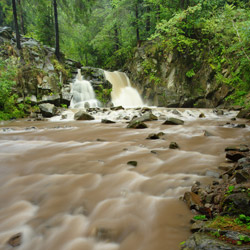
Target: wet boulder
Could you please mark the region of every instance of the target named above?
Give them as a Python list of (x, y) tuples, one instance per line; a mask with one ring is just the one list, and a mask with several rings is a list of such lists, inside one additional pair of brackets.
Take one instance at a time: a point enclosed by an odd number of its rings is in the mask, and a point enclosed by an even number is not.
[(48, 103), (55, 104), (57, 106), (61, 105), (60, 104), (60, 96), (59, 94), (56, 94), (52, 95), (46, 95), (42, 96), (42, 102), (44, 103)]
[(46, 103), (42, 103), (44, 104), (40, 104), (39, 107), (43, 116), (45, 117), (49, 117), (48, 118), (53, 116), (56, 115), (57, 108), (56, 108), (54, 104)]
[(246, 182), (250, 182), (250, 168), (248, 169), (244, 169), (236, 171), (234, 176), (236, 180), (237, 185), (238, 184)]
[(160, 139), (159, 135), (154, 133), (151, 134), (150, 133), (146, 139), (154, 140), (159, 139)]
[(202, 205), (200, 196), (196, 194), (193, 192), (186, 192), (184, 195), (183, 201), (184, 200), (187, 204), (187, 205), (190, 209), (194, 209), (199, 210), (199, 207), (203, 206)]
[(241, 144), (243, 145), (234, 146), (230, 146), (225, 148), (225, 151), (235, 151), (244, 152), (248, 152), (249, 150), (248, 146), (246, 145), (245, 145)]
[(21, 245), (22, 241), (22, 233), (18, 233), (14, 235), (8, 240), (7, 244), (8, 242), (8, 246), (9, 245), (13, 247), (17, 247)]
[(222, 209), (224, 214), (234, 215), (243, 214), (250, 216), (250, 208), (249, 210), (250, 204), (250, 198), (247, 192), (241, 192), (239, 193), (235, 193), (231, 194), (224, 199), (222, 203)]
[(133, 120), (128, 124), (127, 128), (129, 128), (142, 129), (147, 128), (147, 125), (143, 122), (135, 120)]
[(250, 108), (246, 109), (244, 109), (240, 111), (236, 117), (239, 118), (241, 118), (250, 119)]
[(245, 250), (250, 249), (245, 246), (235, 246), (231, 244), (216, 238), (208, 234), (199, 232), (195, 232), (183, 245), (182, 243), (181, 249), (184, 250), (238, 250), (240, 249)]
[(213, 112), (214, 113), (219, 116), (224, 115), (224, 111), (221, 109), (214, 109)]
[(144, 107), (141, 109), (141, 113), (151, 112), (152, 110), (152, 109), (148, 107)]
[(138, 165), (137, 161), (129, 161), (128, 160), (127, 165), (130, 165), (136, 167)]
[(102, 123), (107, 124), (111, 124), (116, 123), (114, 121), (106, 119), (102, 119), (101, 122)]
[(81, 110), (79, 111), (74, 115), (74, 119), (77, 120), (94, 120), (95, 118), (89, 114)]
[(183, 125), (184, 123), (184, 121), (180, 119), (176, 118), (170, 118), (166, 119), (166, 121), (162, 124), (165, 125)]
[(236, 162), (240, 159), (245, 157), (246, 155), (246, 153), (245, 152), (235, 151), (227, 151), (226, 156), (226, 158), (234, 162)]
[(125, 109), (121, 106), (117, 106), (115, 107), (111, 107), (110, 109), (114, 111), (123, 110)]
[(144, 122), (149, 121), (153, 121), (158, 120), (157, 116), (156, 116), (152, 113), (151, 112), (147, 112), (142, 115), (143, 116), (137, 117), (131, 120), (132, 121)]
[(179, 145), (175, 142), (171, 142), (169, 146), (170, 149), (179, 149), (180, 148)]

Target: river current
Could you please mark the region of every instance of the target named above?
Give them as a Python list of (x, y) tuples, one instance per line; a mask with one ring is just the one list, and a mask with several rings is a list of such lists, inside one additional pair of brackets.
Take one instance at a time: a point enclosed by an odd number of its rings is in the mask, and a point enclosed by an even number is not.
[[(96, 121), (72, 121), (75, 110), (66, 111), (67, 119), (53, 118), (48, 121), (32, 121), (22, 120), (1, 122), (0, 130), (0, 249), (12, 249), (7, 242), (14, 234), (21, 233), (21, 245), (15, 249), (30, 250), (167, 250), (179, 249), (179, 244), (189, 236), (189, 221), (193, 215), (179, 198), (188, 190), (195, 181), (210, 183), (213, 179), (208, 175), (209, 170), (216, 171), (219, 164), (225, 161), (224, 147), (241, 143), (250, 143), (250, 128), (249, 124), (244, 128), (233, 128), (229, 123), (245, 123), (245, 120), (230, 121), (238, 113), (226, 111), (224, 115), (219, 116), (210, 110), (152, 108), (152, 112), (158, 117), (158, 121), (147, 122), (148, 129), (126, 129), (127, 123), (134, 115), (140, 115), (141, 109), (130, 109), (115, 111), (103, 109), (93, 112)], [(161, 125), (167, 117), (177, 117), (185, 121), (183, 126)], [(149, 133), (164, 132), (163, 136), (157, 140), (146, 139)], [(171, 141), (178, 142), (180, 149), (168, 149)], [(102, 118), (114, 120), (115, 124), (104, 124), (100, 122)], [(136, 167), (127, 164), (128, 161), (138, 161)], [(203, 136), (206, 129), (213, 136)], [(205, 114), (206, 118), (198, 118), (201, 112)]]

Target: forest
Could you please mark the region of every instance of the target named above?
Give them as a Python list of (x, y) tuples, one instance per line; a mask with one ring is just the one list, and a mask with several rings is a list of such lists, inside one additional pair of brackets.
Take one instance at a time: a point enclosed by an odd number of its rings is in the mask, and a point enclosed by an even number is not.
[[(235, 92), (228, 98), (238, 105), (248, 106), (247, 96), (249, 92), (250, 84), (250, 4), (248, 0), (136, 0), (57, 0), (53, 1), (49, 0), (34, 1), (20, 0), (15, 1), (4, 0), (0, 1), (0, 26), (9, 26), (16, 30), (12, 5), (16, 3), (18, 31), (22, 36), (34, 38), (43, 44), (56, 48), (57, 57), (62, 53), (68, 58), (82, 63), (82, 65), (114, 70), (125, 69), (127, 64), (133, 57), (137, 48), (149, 41), (154, 41), (163, 53), (173, 51), (180, 57), (190, 59), (193, 66), (186, 72), (186, 76), (189, 80), (199, 71), (200, 65), (196, 60), (204, 61), (213, 69), (216, 81), (235, 88)], [(144, 66), (144, 73), (148, 74), (154, 85), (161, 80), (149, 70), (151, 66), (146, 60)], [(1, 67), (7, 67), (3, 61), (2, 59)], [(225, 74), (226, 69), (229, 73)]]

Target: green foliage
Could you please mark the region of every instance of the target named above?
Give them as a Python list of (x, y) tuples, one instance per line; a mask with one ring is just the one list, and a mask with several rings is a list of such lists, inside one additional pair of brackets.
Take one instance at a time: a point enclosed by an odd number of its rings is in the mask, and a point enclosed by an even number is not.
[(197, 215), (192, 218), (195, 220), (206, 220), (206, 218), (207, 220), (206, 215)]
[(195, 74), (194, 69), (189, 70), (187, 73), (186, 71), (186, 75), (188, 78), (192, 78)]
[(227, 194), (232, 194), (233, 190), (234, 192), (235, 187), (236, 186), (232, 185), (228, 187)]
[[(110, 97), (112, 90), (113, 89), (106, 89), (102, 88), (101, 90), (95, 90), (96, 98), (103, 104), (107, 104), (110, 99), (111, 99)], [(101, 84), (100, 86), (102, 86)]]
[(233, 221), (239, 225), (243, 225), (247, 226), (247, 227), (250, 231), (250, 216), (247, 216), (243, 214), (241, 214)]
[(220, 237), (220, 229), (217, 230), (211, 233), (212, 235), (216, 237)]
[(61, 104), (61, 107), (67, 109), (68, 106), (65, 104)]
[(15, 118), (22, 117), (24, 114), (24, 104), (17, 104), (17, 100), (18, 96), (17, 95), (13, 93), (13, 89), (16, 84), (17, 69), (15, 59), (11, 57), (9, 59), (5, 60), (1, 58), (0, 59), (0, 120), (6, 120), (11, 118)]

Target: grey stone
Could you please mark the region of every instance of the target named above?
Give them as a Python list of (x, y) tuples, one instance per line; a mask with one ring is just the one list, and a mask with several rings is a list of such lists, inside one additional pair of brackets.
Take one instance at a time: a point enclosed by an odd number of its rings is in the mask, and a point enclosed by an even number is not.
[(43, 103), (45, 104), (40, 104), (39, 107), (43, 116), (46, 117), (51, 117), (55, 115), (57, 110), (55, 106), (55, 105), (48, 103)]
[(112, 124), (116, 122), (106, 119), (102, 119), (101, 122), (102, 123), (108, 124)]
[(205, 233), (195, 232), (181, 247), (182, 250), (240, 250), (238, 249), (244, 250), (248, 250), (249, 248), (250, 247), (244, 246), (235, 246), (231, 244), (227, 243), (216, 238)]
[(14, 235), (8, 240), (7, 244), (8, 243), (10, 246), (14, 247), (17, 247), (21, 245), (22, 241), (22, 233), (18, 233)]
[(127, 128), (143, 129), (147, 128), (147, 125), (144, 123), (140, 121), (132, 121), (128, 124)]
[(127, 165), (130, 165), (136, 167), (138, 165), (137, 161), (129, 161), (128, 160)]
[(206, 171), (206, 176), (217, 178), (221, 177), (220, 176), (220, 173), (213, 171), (210, 170)]
[(175, 142), (171, 142), (169, 146), (170, 149), (179, 149), (180, 148), (179, 145)]
[(156, 134), (152, 133), (151, 135), (150, 133), (146, 139), (149, 139), (154, 140), (159, 139), (161, 138), (157, 135), (159, 134)]
[(190, 229), (192, 233), (199, 231), (205, 224), (205, 222), (200, 220), (195, 221), (191, 226)]
[(166, 119), (166, 121), (162, 124), (165, 125), (183, 125), (184, 123), (184, 121), (176, 118), (170, 118)]
[(47, 103), (51, 103), (57, 105), (61, 104), (60, 103), (60, 96), (59, 94), (55, 94), (53, 95), (46, 95), (42, 96), (42, 102)]
[(95, 118), (89, 114), (81, 110), (79, 111), (74, 115), (74, 119), (77, 120), (94, 120)]

